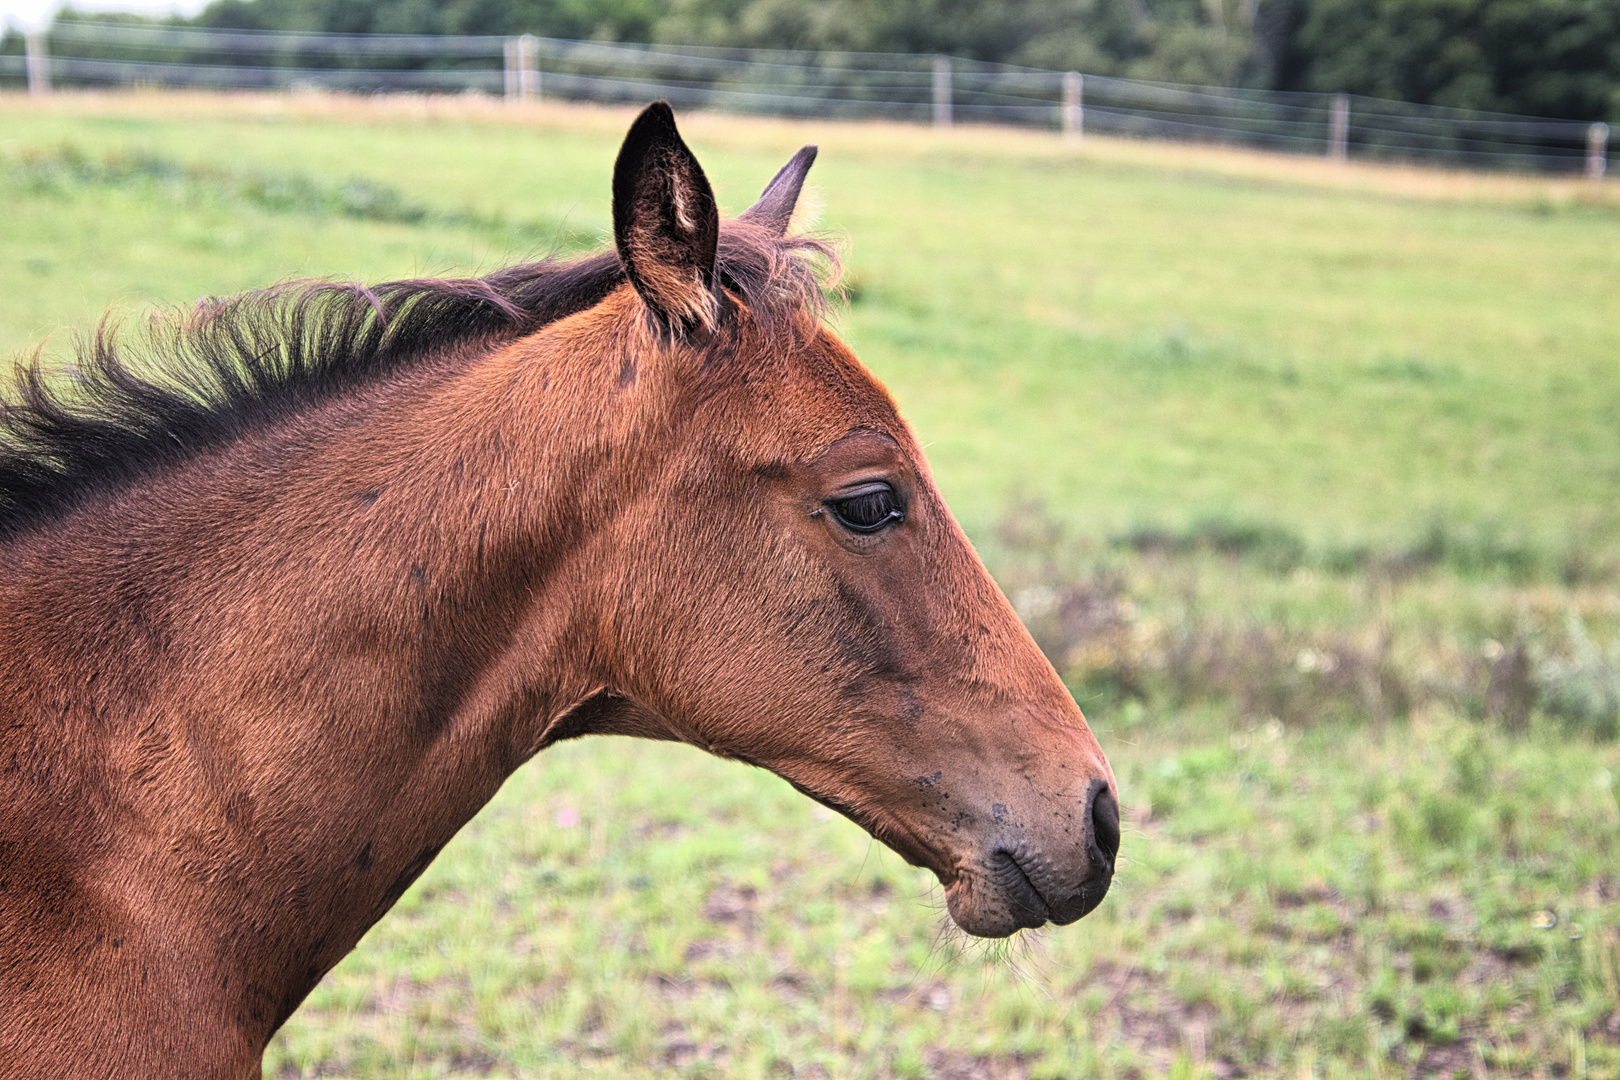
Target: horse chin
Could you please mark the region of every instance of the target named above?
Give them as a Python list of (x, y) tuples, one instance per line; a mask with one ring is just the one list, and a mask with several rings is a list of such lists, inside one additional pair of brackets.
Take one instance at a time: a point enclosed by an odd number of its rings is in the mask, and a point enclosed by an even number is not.
[(1038, 928), (1046, 923), (1049, 917), (1046, 906), (1034, 889), (1013, 896), (995, 884), (977, 876), (962, 874), (946, 888), (947, 911), (957, 926), (970, 935), (985, 938), (1006, 938), (1021, 930)]

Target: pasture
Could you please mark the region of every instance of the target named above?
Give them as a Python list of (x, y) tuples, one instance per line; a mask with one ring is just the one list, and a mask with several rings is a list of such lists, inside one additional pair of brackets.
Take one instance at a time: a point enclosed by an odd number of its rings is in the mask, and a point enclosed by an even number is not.
[[(1083, 923), (991, 947), (947, 935), (931, 880), (770, 776), (677, 747), (601, 740), (557, 747), (521, 771), (289, 1023), (266, 1059), (268, 1075), (1158, 1076), (1610, 1076), (1620, 1072), (1620, 662), (1620, 426), (1620, 200), (1571, 181), (1456, 176), (1097, 141), (1072, 149), (1037, 134), (692, 118), (681, 121), (729, 212), (740, 210), (798, 144), (818, 141), (816, 227), (848, 237), (842, 331), (915, 425), (943, 490), (1086, 709), (1119, 777), (1126, 815), (1121, 870), (1108, 901)], [(101, 316), (309, 275), (383, 277), (481, 272), (537, 252), (582, 250), (606, 241), (608, 170), (629, 114), (547, 105), (140, 96), (0, 102), (0, 351), (64, 357), (70, 333)]]

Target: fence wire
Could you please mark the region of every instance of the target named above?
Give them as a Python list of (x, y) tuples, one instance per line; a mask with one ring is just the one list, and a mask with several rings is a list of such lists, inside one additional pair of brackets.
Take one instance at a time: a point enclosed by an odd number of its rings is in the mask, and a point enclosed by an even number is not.
[[(163, 86), (223, 89), (323, 89), (348, 92), (521, 93), (568, 100), (629, 103), (663, 97), (679, 107), (783, 116), (997, 124), (1062, 129), (1068, 103), (1071, 126), (1083, 114), (1083, 130), (1131, 137), (1206, 141), (1303, 154), (1335, 153), (1358, 158), (1424, 161), (1491, 168), (1602, 173), (1609, 151), (1586, 122), (1513, 116), (1349, 96), (1343, 131), (1335, 131), (1333, 96), (1178, 85), (1086, 75), (1082, 100), (1065, 99), (1063, 72), (950, 58), (941, 83), (941, 58), (917, 55), (682, 47), (525, 38), (520, 51), (509, 37), (294, 33), (58, 21), (39, 39), (38, 75), (52, 86)], [(0, 85), (22, 86), (29, 76), (22, 35), (13, 32), (0, 45)], [(523, 64), (533, 79), (514, 79), (513, 63)]]

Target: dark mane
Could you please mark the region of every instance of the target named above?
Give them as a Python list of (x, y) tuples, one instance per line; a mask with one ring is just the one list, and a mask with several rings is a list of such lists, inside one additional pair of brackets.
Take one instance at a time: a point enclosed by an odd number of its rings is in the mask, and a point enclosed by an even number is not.
[[(65, 514), (93, 496), (125, 487), (157, 469), (188, 459), (320, 401), (451, 351), (485, 351), (597, 304), (627, 278), (617, 253), (610, 251), (570, 261), (548, 260), (509, 267), (478, 279), (405, 279), (373, 286), (304, 280), (226, 298), (205, 298), (191, 309), (156, 316), (134, 350), (121, 344), (105, 319), (66, 372), (46, 372), (38, 355), (16, 364), (14, 386), (0, 388), (0, 543)], [(824, 310), (822, 265), (836, 269), (836, 259), (826, 243), (805, 237), (783, 238), (738, 220), (722, 229), (716, 263), (717, 279), (766, 326), (800, 328)]]

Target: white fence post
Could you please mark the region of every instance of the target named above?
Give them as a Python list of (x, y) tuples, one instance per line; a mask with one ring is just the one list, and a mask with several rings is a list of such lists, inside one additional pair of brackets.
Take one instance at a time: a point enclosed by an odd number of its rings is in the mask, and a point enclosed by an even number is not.
[(1590, 125), (1587, 134), (1586, 177), (1596, 184), (1603, 180), (1606, 170), (1607, 147), (1610, 131), (1608, 123), (1597, 122)]
[(950, 58), (943, 55), (935, 55), (933, 62), (933, 106), (932, 115), (934, 127), (949, 127), (952, 123), (952, 76)]
[(539, 65), (539, 40), (535, 35), (525, 34), (518, 38), (518, 93), (521, 98), (528, 99), (540, 97), (541, 88), (541, 75)]
[(1339, 93), (1332, 96), (1330, 107), (1330, 119), (1329, 158), (1337, 163), (1347, 161), (1350, 108), (1350, 102), (1347, 94)]
[(1062, 109), (1062, 132), (1065, 140), (1077, 142), (1082, 141), (1084, 130), (1083, 94), (1083, 76), (1076, 72), (1071, 71), (1064, 74), (1062, 81), (1063, 104)]
[(48, 95), (51, 89), (49, 75), (48, 57), (45, 46), (43, 30), (33, 30), (25, 33), (25, 60), (28, 90), (30, 95), (38, 97)]

